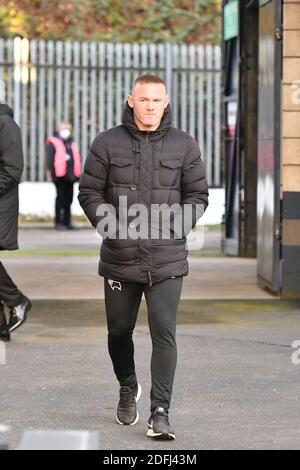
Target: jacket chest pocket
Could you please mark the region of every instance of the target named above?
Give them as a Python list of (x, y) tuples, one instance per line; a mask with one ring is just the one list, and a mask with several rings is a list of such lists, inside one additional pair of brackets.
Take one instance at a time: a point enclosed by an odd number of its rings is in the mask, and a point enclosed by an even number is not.
[(159, 177), (159, 181), (161, 186), (166, 186), (170, 187), (174, 186), (178, 186), (180, 179), (182, 163), (182, 160), (178, 158), (177, 159), (166, 159), (160, 160)]
[(133, 163), (132, 159), (120, 157), (116, 157), (112, 156), (110, 163), (109, 172), (110, 180), (112, 184), (130, 184), (133, 180)]

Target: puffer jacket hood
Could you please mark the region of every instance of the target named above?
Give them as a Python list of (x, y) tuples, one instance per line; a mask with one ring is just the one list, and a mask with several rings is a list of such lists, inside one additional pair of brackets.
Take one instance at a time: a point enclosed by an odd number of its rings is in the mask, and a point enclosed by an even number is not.
[(172, 120), (171, 109), (169, 103), (165, 109), (165, 110), (159, 126), (157, 130), (153, 131), (143, 131), (138, 128), (134, 120), (133, 110), (128, 104), (126, 101), (123, 111), (122, 116), (122, 122), (125, 127), (131, 135), (135, 138), (140, 141), (145, 140), (145, 134), (149, 134), (149, 141), (156, 141), (162, 138), (165, 133), (170, 129)]

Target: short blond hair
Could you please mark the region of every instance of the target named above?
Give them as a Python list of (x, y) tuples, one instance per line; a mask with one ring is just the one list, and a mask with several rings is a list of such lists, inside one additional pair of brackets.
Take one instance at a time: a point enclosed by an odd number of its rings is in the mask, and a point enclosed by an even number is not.
[(151, 74), (144, 74), (136, 78), (133, 84), (132, 91), (138, 83), (151, 83), (162, 84), (166, 89), (166, 85), (165, 81), (158, 76)]

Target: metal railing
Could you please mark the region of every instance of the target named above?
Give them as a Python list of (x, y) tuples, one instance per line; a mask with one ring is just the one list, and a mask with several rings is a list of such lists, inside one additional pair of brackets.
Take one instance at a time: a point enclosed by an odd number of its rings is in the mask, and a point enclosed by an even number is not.
[(31, 181), (44, 181), (46, 177), (45, 158), (45, 138), (52, 134), (60, 121), (69, 121), (73, 124), (75, 140), (79, 143), (84, 161), (89, 144), (99, 132), (121, 123), (122, 110), (135, 78), (142, 73), (151, 72), (157, 74), (166, 81), (173, 117), (173, 125), (187, 132), (198, 140), (206, 167), (207, 178), (210, 186), (221, 186), (220, 126), (221, 68), (221, 51), (219, 46), (214, 46), (165, 44), (93, 43), (39, 41), (17, 38), (5, 40), (0, 38), (0, 86), (2, 90), (2, 98), (13, 108), (16, 120), (21, 126), (24, 149), (25, 166), (24, 179)]

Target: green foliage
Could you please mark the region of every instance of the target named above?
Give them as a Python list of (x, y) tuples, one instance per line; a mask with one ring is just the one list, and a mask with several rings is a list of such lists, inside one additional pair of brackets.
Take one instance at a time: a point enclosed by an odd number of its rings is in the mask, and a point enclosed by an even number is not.
[(1, 6), (1, 35), (7, 37), (18, 35), (30, 38), (88, 40), (122, 42), (150, 42), (160, 43), (166, 41), (192, 43), (218, 42), (220, 40), (221, 4), (220, 0), (84, 0), (66, 0), (62, 2), (58, 0), (4, 0), (5, 6)]

